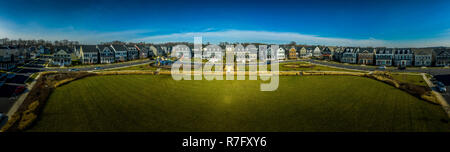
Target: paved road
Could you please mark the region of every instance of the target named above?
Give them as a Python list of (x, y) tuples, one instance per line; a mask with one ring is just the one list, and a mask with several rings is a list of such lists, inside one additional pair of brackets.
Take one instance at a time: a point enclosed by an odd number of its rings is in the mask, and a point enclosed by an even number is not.
[(420, 69), (418, 68), (402, 70), (394, 69), (390, 69), (382, 70), (375, 67), (369, 66), (362, 66), (354, 64), (355, 65), (348, 65), (335, 63), (329, 62), (324, 62), (316, 61), (311, 59), (309, 60), (305, 60), (307, 61), (318, 64), (326, 65), (344, 68), (355, 69), (359, 70), (376, 71), (374, 70), (383, 71), (402, 72), (412, 72), (427, 73), (433, 75), (450, 75), (450, 69), (440, 68), (432, 68)]
[(155, 60), (143, 60), (141, 61), (130, 62), (126, 62), (119, 64), (102, 65), (96, 66), (83, 67), (77, 68), (42, 68), (43, 70), (48, 71), (53, 71), (66, 72), (70, 70), (71, 69), (77, 69), (81, 71), (90, 71), (97, 70), (94, 68), (98, 67), (102, 67), (104, 69), (109, 69), (123, 67), (131, 66), (136, 65), (142, 64), (149, 63)]
[(445, 93), (441, 93), (444, 98), (445, 98), (447, 102), (450, 102), (450, 90), (449, 92), (450, 86), (450, 74), (448, 75), (437, 75), (433, 77), (435, 77), (437, 81), (441, 81), (446, 86), (447, 92)]

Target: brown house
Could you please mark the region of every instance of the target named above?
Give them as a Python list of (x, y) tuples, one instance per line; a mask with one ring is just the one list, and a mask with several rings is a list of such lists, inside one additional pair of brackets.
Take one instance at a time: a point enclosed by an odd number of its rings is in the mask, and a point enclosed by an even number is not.
[(294, 47), (290, 49), (289, 52), (289, 59), (297, 59), (297, 52), (295, 48)]
[(358, 48), (357, 53), (358, 51), (358, 64), (361, 64), (370, 65), (374, 64), (374, 49), (372, 48)]

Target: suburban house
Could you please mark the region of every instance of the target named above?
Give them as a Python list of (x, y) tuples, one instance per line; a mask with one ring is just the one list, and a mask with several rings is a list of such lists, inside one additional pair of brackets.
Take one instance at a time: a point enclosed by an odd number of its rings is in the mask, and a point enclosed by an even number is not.
[(279, 49), (277, 51), (277, 56), (278, 60), (285, 60), (286, 58), (285, 50), (281, 47), (279, 47)]
[(289, 56), (288, 54), (289, 59), (297, 59), (297, 51), (295, 47), (293, 47), (289, 49)]
[(95, 64), (99, 63), (99, 53), (98, 49), (96, 45), (81, 45), (83, 46), (79, 46), (79, 51), (81, 58), (81, 62), (84, 64)]
[(375, 64), (379, 66), (392, 66), (393, 62), (394, 55), (393, 53), (393, 49), (387, 48), (377, 48), (375, 52)]
[(0, 46), (0, 70), (10, 70), (16, 67), (16, 64), (14, 63), (13, 56), (10, 51), (8, 47), (4, 46)]
[(114, 63), (116, 61), (114, 49), (109, 45), (98, 45), (97, 48), (99, 51), (99, 62), (102, 64)]
[(26, 60), (27, 60), (29, 56), (28, 53), (27, 48), (18, 46), (14, 47), (10, 47), (11, 50), (14, 55), (14, 60), (15, 64), (20, 64), (20, 65), (24, 64)]
[(53, 65), (60, 66), (68, 66), (72, 64), (72, 60), (70, 52), (63, 49), (59, 49), (56, 53), (55, 52), (51, 61), (52, 66)]
[(318, 47), (320, 46), (316, 46), (313, 51), (312, 53), (313, 57), (321, 57), (321, 48)]
[(143, 45), (135, 45), (135, 46), (139, 53), (139, 58), (141, 59), (150, 57), (149, 52), (150, 49), (148, 49), (150, 48)]
[(450, 66), (450, 49), (436, 49), (436, 66)]
[(172, 53), (176, 53), (171, 56), (175, 55), (178, 58), (184, 57), (185, 58), (191, 58), (191, 52), (189, 47), (186, 47), (177, 46), (173, 47)]
[(341, 62), (346, 63), (357, 63), (357, 52), (355, 48), (345, 48), (343, 52), (342, 51)]
[(139, 59), (139, 52), (137, 48), (135, 47), (137, 46), (131, 45), (127, 45), (126, 47), (125, 45), (127, 52), (127, 60), (134, 60)]
[(308, 58), (313, 56), (313, 52), (315, 48), (316, 47), (306, 47), (306, 51), (307, 53), (306, 57), (308, 57)]
[(332, 60), (333, 58), (333, 52), (334, 52), (333, 48), (327, 47), (325, 47), (322, 52), (321, 54), (321, 58), (324, 60)]
[[(225, 52), (224, 51), (220, 46), (216, 45), (210, 45), (204, 48), (203, 49), (203, 54), (202, 59), (206, 59), (216, 61), (221, 61), (223, 57)], [(245, 52), (242, 52), (242, 55), (245, 55)], [(185, 50), (185, 53), (187, 53), (187, 50)]]
[(35, 59), (39, 57), (40, 55), (39, 50), (38, 52), (37, 48), (38, 47), (32, 46), (28, 48), (28, 50), (30, 54), (30, 59)]
[(341, 56), (342, 58), (342, 52), (345, 50), (341, 47), (337, 47), (333, 53), (332, 54), (332, 59), (336, 61), (340, 61)]
[(158, 48), (157, 50), (156, 46), (153, 45), (149, 47), (150, 52), (153, 54), (155, 55), (153, 56), (158, 56), (161, 54), (158, 54)]
[(308, 58), (309, 57), (307, 53), (307, 49), (305, 47), (301, 47), (299, 51), (299, 57), (302, 58)]
[(372, 48), (358, 48), (358, 64), (361, 64), (370, 65), (374, 64), (374, 49)]
[(247, 47), (246, 50), (247, 48), (247, 52), (249, 52), (248, 56), (248, 60), (251, 61), (256, 61), (258, 58), (258, 50), (254, 51), (256, 52), (251, 52), (250, 49), (249, 51)]
[(112, 50), (114, 53), (115, 58), (115, 62), (122, 62), (127, 61), (128, 57), (127, 56), (128, 52), (127, 48), (123, 45), (111, 45)]
[(77, 58), (81, 59), (82, 57), (80, 50), (81, 52), (81, 46), (83, 45), (79, 45), (77, 46), (73, 46), (73, 53)]
[(421, 48), (419, 49), (412, 49), (412, 50), (414, 54), (414, 66), (432, 66), (432, 64), (434, 60), (434, 54), (433, 49), (427, 48)]
[(394, 52), (394, 65), (397, 66), (412, 66), (413, 54), (411, 50), (412, 49), (408, 49), (403, 48), (399, 49), (396, 49)]

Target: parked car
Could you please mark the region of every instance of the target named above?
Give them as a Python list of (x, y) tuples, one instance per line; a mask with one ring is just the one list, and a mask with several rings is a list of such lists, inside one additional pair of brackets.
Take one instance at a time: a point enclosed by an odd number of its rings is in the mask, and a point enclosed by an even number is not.
[(429, 78), (431, 79), (429, 80), (433, 82), (437, 80), (436, 79), (435, 77), (431, 77), (433, 78)]
[(23, 91), (24, 93), (25, 87), (23, 86), (20, 86), (16, 87), (14, 94), (15, 93), (17, 95), (22, 93)]
[(93, 69), (97, 70), (101, 70), (105, 68), (101, 67), (96, 67)]
[(5, 124), (6, 124), (8, 118), (5, 114), (1, 113), (0, 114), (0, 128)]
[(444, 86), (438, 86), (438, 88), (439, 92), (443, 93), (446, 92), (446, 87)]
[(7, 79), (10, 79), (15, 77), (17, 75), (15, 73), (11, 73), (7, 75)]
[(386, 68), (386, 66), (379, 66), (378, 69), (385, 70)]
[(442, 82), (438, 81), (437, 80), (436, 85), (440, 87), (445, 87), (445, 86)]
[(80, 71), (79, 69), (78, 69), (69, 69), (69, 71), (75, 71), (73, 72)]

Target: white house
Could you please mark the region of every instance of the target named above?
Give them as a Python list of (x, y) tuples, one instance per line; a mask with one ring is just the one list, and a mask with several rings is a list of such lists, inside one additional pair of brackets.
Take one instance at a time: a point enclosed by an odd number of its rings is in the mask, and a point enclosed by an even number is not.
[(277, 51), (277, 56), (278, 60), (285, 60), (286, 58), (286, 54), (284, 49), (280, 47)]
[(107, 45), (100, 45), (96, 47), (99, 51), (99, 62), (102, 64), (114, 63), (116, 61), (115, 54), (115, 53), (112, 47)]
[(221, 47), (217, 45), (210, 45), (204, 48), (203, 49), (203, 54), (202, 58), (205, 59), (211, 60), (212, 58), (215, 61), (221, 61), (224, 56), (224, 52), (225, 53)]
[(67, 51), (60, 49), (62, 50), (60, 50), (53, 55), (53, 58), (51, 62), (52, 65), (63, 66), (67, 66), (71, 65), (71, 56)]
[(178, 45), (174, 47), (173, 46), (172, 55), (173, 56), (174, 56), (178, 58), (184, 57), (185, 58), (191, 58), (191, 53), (190, 48), (184, 45)]
[(99, 52), (96, 45), (81, 45), (83, 46), (79, 46), (79, 50), (78, 50), (81, 57), (81, 62), (84, 64), (97, 64), (99, 60)]
[(313, 53), (312, 51), (313, 57), (320, 57), (321, 55), (321, 49), (317, 46), (316, 46), (313, 51)]

